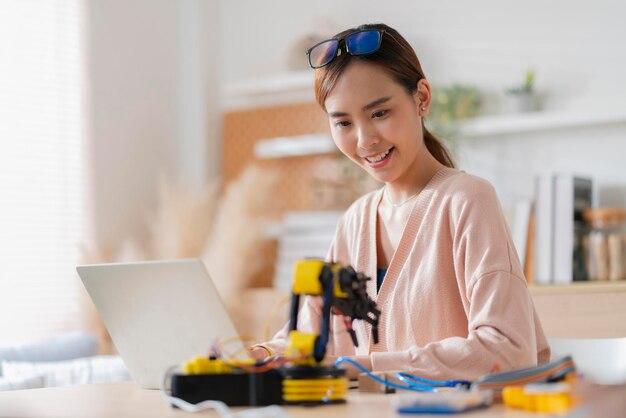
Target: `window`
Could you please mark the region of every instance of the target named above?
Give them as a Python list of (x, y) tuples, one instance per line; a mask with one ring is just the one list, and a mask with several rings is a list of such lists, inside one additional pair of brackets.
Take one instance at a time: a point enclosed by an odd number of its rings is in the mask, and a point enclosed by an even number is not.
[(76, 327), (79, 319), (78, 298), (79, 281), (74, 267), (79, 261), (79, 246), (83, 230), (82, 186), (83, 170), (83, 85), (81, 23), (82, 18), (81, 0), (3, 0), (0, 13), (0, 330), (0, 343), (13, 342), (47, 336)]

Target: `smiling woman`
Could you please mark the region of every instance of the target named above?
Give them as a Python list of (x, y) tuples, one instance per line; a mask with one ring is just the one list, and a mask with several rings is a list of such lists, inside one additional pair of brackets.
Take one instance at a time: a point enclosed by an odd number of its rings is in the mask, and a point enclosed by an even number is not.
[[(331, 360), (336, 356), (351, 356), (369, 371), (404, 370), (431, 379), (474, 379), (489, 372), (526, 367), (549, 361), (550, 350), (530, 297), (524, 276), (493, 187), (485, 180), (456, 169), (445, 147), (423, 127), (423, 119), (429, 112), (431, 92), (414, 50), (398, 32), (382, 23), (347, 30), (313, 47), (308, 53), (311, 66), (316, 68), (315, 92), (318, 103), (326, 111), (334, 143), (343, 153), (385, 186), (353, 202), (340, 221), (328, 257), (330, 261), (348, 264), (378, 281), (368, 281), (367, 292), (382, 311), (378, 343), (371, 338), (369, 328), (360, 322), (353, 324), (360, 346), (354, 347), (342, 318), (334, 316), (328, 350)], [(300, 326), (307, 332), (318, 332), (321, 314), (320, 301), (309, 297), (302, 308)], [(286, 326), (270, 341), (250, 351), (257, 359), (266, 356), (263, 346), (273, 353), (285, 353), (289, 330)]]
[(339, 149), (379, 181), (389, 184), (389, 193), (394, 196), (393, 201), (400, 201), (416, 193), (434, 173), (441, 164), (428, 151), (424, 142), (414, 140), (423, 136), (422, 116), (426, 113), (430, 98), (428, 83), (423, 79), (417, 83), (417, 92), (411, 96), (381, 68), (365, 63), (357, 62), (348, 67), (327, 96), (325, 106), (328, 113), (332, 135)]

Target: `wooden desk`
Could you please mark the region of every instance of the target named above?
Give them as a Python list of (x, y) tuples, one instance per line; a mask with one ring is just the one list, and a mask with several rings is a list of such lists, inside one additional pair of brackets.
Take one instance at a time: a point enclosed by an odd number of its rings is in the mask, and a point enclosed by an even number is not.
[[(110, 417), (119, 418), (130, 417), (135, 418), (148, 417), (152, 418), (167, 417), (219, 416), (214, 411), (192, 414), (172, 408), (159, 391), (140, 389), (134, 382), (123, 382), (123, 383), (92, 385), (0, 392), (0, 417), (50, 417), (61, 418)], [(285, 407), (285, 412), (292, 417), (354, 417), (362, 418), (371, 417), (380, 418), (397, 416), (389, 400), (395, 395), (350, 393), (346, 404), (315, 407)], [(461, 416), (466, 417), (496, 417), (517, 418), (538, 417), (534, 415), (508, 409), (500, 405)], [(420, 417), (425, 415), (414, 415)]]

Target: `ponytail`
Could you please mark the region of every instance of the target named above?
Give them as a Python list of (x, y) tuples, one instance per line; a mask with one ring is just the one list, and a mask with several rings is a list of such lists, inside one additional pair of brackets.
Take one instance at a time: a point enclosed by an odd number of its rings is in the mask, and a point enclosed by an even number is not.
[(449, 151), (441, 141), (434, 135), (425, 128), (422, 123), (423, 134), (424, 138), (424, 142), (428, 150), (435, 159), (439, 162), (447, 167), (452, 168), (456, 168), (452, 157)]

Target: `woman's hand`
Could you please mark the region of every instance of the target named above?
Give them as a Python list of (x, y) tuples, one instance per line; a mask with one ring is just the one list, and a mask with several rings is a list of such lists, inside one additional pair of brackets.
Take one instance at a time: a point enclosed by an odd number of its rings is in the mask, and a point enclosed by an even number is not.
[(272, 354), (271, 353), (268, 349), (263, 346), (259, 345), (249, 347), (247, 352), (248, 352), (249, 357), (255, 360), (263, 360), (270, 356)]

